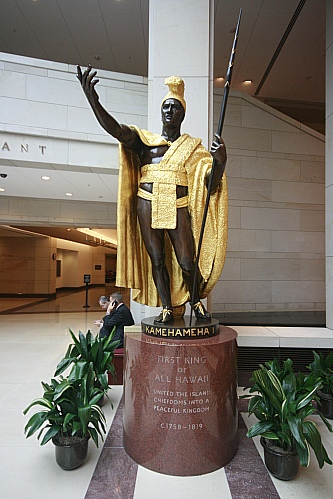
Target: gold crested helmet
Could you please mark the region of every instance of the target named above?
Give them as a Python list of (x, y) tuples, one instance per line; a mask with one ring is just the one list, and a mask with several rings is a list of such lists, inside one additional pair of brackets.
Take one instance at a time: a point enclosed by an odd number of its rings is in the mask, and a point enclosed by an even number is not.
[(181, 103), (183, 107), (185, 112), (186, 112), (186, 102), (184, 98), (185, 83), (184, 82), (180, 77), (172, 76), (168, 78), (166, 78), (164, 83), (169, 87), (169, 91), (162, 101), (161, 106), (168, 99), (176, 99)]

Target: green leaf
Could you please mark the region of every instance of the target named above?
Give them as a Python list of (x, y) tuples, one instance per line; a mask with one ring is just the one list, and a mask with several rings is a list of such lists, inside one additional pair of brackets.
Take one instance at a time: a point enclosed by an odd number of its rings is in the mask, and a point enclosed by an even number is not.
[[(71, 330), (69, 327), (69, 331), (76, 347), (78, 351), (79, 354), (82, 355), (82, 349), (80, 341), (79, 341), (75, 335)], [(80, 334), (80, 331), (79, 332)]]
[(332, 432), (333, 432), (333, 429), (331, 424), (321, 413), (319, 408), (318, 412), (318, 416), (319, 415), (321, 419), (324, 423), (329, 431)]
[(300, 460), (300, 465), (303, 467), (308, 467), (310, 462), (310, 450), (309, 446), (306, 441), (306, 444), (304, 448), (300, 446), (297, 442), (295, 442), (295, 446), (298, 456)]
[(80, 330), (79, 332), (79, 336), (82, 352), (81, 350), (81, 354), (84, 360), (89, 361), (88, 350), (86, 338), (82, 332)]
[[(120, 340), (114, 340), (116, 341), (109, 342), (104, 348), (104, 350), (109, 352), (113, 354), (115, 349), (117, 349), (120, 343)], [(112, 340), (110, 339), (112, 338), (108, 337), (109, 340)]]
[(91, 348), (90, 354), (91, 359), (94, 363), (94, 365), (98, 365), (99, 361), (98, 360), (98, 356), (100, 349), (103, 351), (102, 344), (98, 342), (97, 338), (92, 345)]
[(70, 382), (66, 379), (65, 379), (56, 387), (54, 395), (54, 401), (55, 401), (61, 398), (67, 390), (73, 390), (73, 387)]
[(71, 435), (85, 436), (84, 435), (82, 431), (82, 426), (81, 421), (73, 421), (72, 426), (72, 430)]
[(276, 391), (276, 397), (281, 401), (285, 399), (285, 394), (282, 388), (282, 386), (279, 379), (278, 378), (272, 371), (267, 371), (267, 375), (269, 379)]
[(70, 382), (71, 381), (74, 381), (79, 379), (83, 379), (87, 373), (88, 369), (88, 365), (86, 361), (76, 361), (74, 365), (68, 378)]
[(55, 426), (52, 426), (46, 433), (40, 443), (40, 445), (44, 445), (49, 441), (55, 436), (59, 433), (59, 427)]
[(297, 406), (297, 410), (305, 406), (310, 402), (312, 401), (316, 392), (318, 388), (318, 387), (317, 383), (316, 385), (310, 393), (309, 393), (298, 402)]
[(288, 413), (289, 406), (287, 402), (287, 399), (284, 399), (281, 406), (281, 419), (283, 422), (287, 419), (289, 414)]
[(288, 420), (288, 424), (291, 432), (296, 441), (300, 447), (305, 448), (306, 448), (306, 443), (304, 435), (303, 437), (302, 426), (304, 424), (299, 418), (292, 415), (289, 415)]
[(97, 448), (98, 448), (98, 434), (95, 429), (95, 428), (90, 427), (88, 431), (88, 432), (93, 440)]
[(43, 398), (40, 398), (33, 400), (25, 410), (24, 408), (23, 414), (26, 415), (30, 408), (36, 405), (39, 405), (45, 407), (49, 409), (52, 409), (52, 403), (47, 400), (48, 399)]
[(104, 345), (104, 349), (106, 350), (110, 344), (114, 336), (116, 329), (116, 324), (112, 329), (109, 335), (108, 336), (103, 338)]
[(91, 410), (91, 406), (88, 405), (88, 406), (83, 407), (78, 409), (78, 415), (82, 426), (82, 430), (83, 434), (86, 434), (87, 432), (88, 425), (90, 420)]
[(108, 377), (106, 373), (103, 373), (98, 375), (98, 381), (104, 391), (108, 390), (109, 387), (108, 382)]
[(44, 411), (42, 411), (34, 414), (29, 420), (26, 425), (24, 429), (25, 435), (26, 433), (26, 438), (28, 438), (32, 435), (40, 428), (45, 424), (48, 419), (48, 412)]
[(67, 413), (64, 420), (63, 425), (63, 430), (65, 433), (68, 429), (68, 425), (75, 419), (75, 414), (71, 413)]
[(272, 424), (271, 422), (265, 422), (259, 421), (254, 424), (248, 431), (246, 435), (247, 437), (252, 438), (256, 436), (261, 435), (271, 429), (273, 425)]
[(73, 358), (63, 358), (59, 363), (54, 374), (54, 376), (57, 376), (63, 372), (70, 366), (73, 361)]
[(319, 467), (322, 468), (325, 462), (332, 465), (332, 461), (329, 458), (322, 444), (321, 438), (320, 434), (316, 425), (313, 421), (308, 420), (304, 421), (303, 425), (305, 437), (307, 441), (312, 448), (315, 454), (318, 461)]
[(86, 334), (86, 339), (87, 345), (92, 345), (92, 344), (94, 341), (94, 337), (89, 329)]
[(270, 405), (274, 407), (276, 411), (281, 412), (281, 403), (284, 398), (284, 394), (280, 383), (275, 374), (270, 371), (266, 372), (265, 370), (258, 370), (253, 372), (253, 379), (255, 380), (257, 391), (262, 394), (269, 399)]

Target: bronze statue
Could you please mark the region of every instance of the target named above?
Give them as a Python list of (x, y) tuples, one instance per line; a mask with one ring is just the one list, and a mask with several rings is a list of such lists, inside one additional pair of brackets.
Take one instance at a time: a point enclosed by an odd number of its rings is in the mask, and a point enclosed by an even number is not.
[[(102, 127), (120, 142), (120, 162), (117, 229), (118, 233), (117, 286), (132, 287), (134, 300), (152, 306), (162, 305), (162, 311), (155, 319), (156, 324), (172, 322), (174, 315), (182, 315), (185, 309), (184, 305), (188, 300), (192, 303), (196, 318), (203, 319), (211, 318), (199, 299), (208, 295), (220, 275), (225, 258), (227, 231), (227, 189), (225, 176), (226, 152), (222, 139), (216, 134), (209, 153), (201, 144), (201, 140), (180, 132), (186, 109), (184, 97), (184, 81), (177, 77), (172, 77), (166, 80), (169, 90), (161, 105), (162, 129), (161, 135), (152, 134), (139, 128), (118, 123), (101, 105), (95, 87), (99, 80), (95, 78), (97, 73), (90, 66), (82, 73), (80, 66), (77, 75), (90, 105)], [(215, 159), (214, 177), (212, 181), (212, 198), (197, 276), (197, 285), (193, 287), (195, 253), (200, 227), (206, 187), (209, 181), (212, 159)]]

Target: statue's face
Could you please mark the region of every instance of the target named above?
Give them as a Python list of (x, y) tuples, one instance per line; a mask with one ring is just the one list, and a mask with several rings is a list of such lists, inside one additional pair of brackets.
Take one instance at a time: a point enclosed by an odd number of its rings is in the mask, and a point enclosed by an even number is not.
[(181, 103), (176, 99), (170, 98), (165, 101), (162, 105), (161, 109), (162, 121), (163, 125), (167, 125), (180, 126), (185, 116), (185, 112), (183, 107)]

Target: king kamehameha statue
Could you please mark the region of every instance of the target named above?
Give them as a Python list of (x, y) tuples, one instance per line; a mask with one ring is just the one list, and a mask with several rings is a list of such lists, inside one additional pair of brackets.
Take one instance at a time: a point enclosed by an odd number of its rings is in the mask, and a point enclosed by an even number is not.
[[(162, 306), (162, 311), (153, 321), (158, 324), (165, 324), (184, 314), (186, 302), (190, 302), (197, 319), (210, 319), (210, 315), (201, 302), (209, 293), (217, 282), (224, 264), (227, 240), (227, 188), (225, 175), (226, 155), (225, 144), (217, 133), (208, 153), (199, 139), (179, 132), (185, 116), (186, 104), (184, 97), (184, 81), (178, 77), (170, 77), (164, 82), (170, 88), (161, 105), (162, 129), (161, 136), (133, 126), (119, 124), (101, 105), (95, 87), (99, 80), (95, 79), (96, 73), (90, 66), (82, 73), (80, 66), (77, 75), (90, 105), (102, 127), (120, 142), (120, 157), (117, 225), (118, 240), (117, 263), (117, 286), (131, 288), (133, 300), (149, 306)], [(208, 186), (211, 180), (211, 194), (197, 272), (195, 260)], [(212, 162), (214, 158), (214, 166), (212, 179)]]

